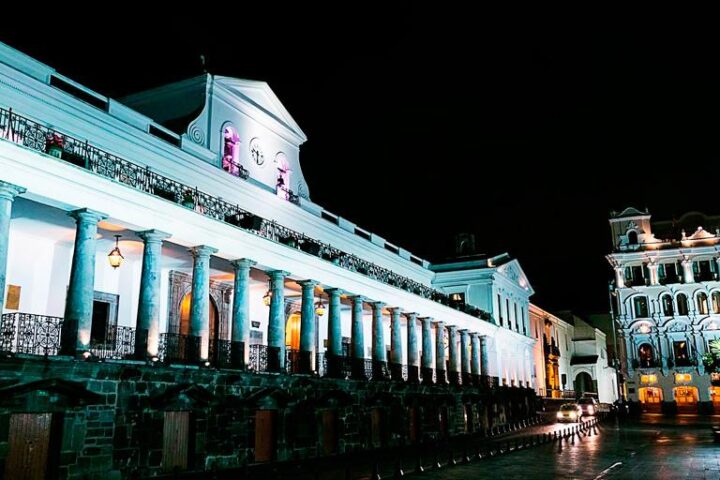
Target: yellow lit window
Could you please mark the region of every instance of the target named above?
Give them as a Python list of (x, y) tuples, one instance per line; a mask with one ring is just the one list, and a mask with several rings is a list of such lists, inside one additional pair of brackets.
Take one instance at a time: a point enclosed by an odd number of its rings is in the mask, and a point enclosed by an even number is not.
[(656, 375), (652, 374), (653, 375), (641, 375), (641, 383), (645, 384), (649, 384), (656, 383), (657, 379)]
[(675, 383), (684, 383), (691, 382), (692, 378), (692, 375), (688, 373), (676, 373), (675, 376)]

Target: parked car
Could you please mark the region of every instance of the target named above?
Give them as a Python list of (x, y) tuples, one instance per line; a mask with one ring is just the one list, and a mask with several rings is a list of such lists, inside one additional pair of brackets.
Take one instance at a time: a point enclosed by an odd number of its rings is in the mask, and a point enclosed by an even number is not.
[(596, 399), (591, 397), (582, 397), (577, 402), (578, 406), (582, 409), (582, 415), (590, 416), (594, 416), (598, 411), (598, 403)]
[(570, 421), (571, 422), (577, 422), (581, 421), (582, 413), (580, 406), (575, 403), (566, 403), (561, 406), (557, 414), (557, 420), (560, 422)]

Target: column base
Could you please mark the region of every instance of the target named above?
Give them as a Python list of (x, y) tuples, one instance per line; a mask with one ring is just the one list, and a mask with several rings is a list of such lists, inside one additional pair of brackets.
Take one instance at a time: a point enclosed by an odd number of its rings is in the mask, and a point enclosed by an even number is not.
[(472, 380), (472, 384), (476, 386), (480, 386), (481, 384), (481, 375), (473, 374), (471, 376)]
[(372, 365), (372, 379), (376, 381), (381, 380), (388, 380), (389, 378), (387, 366), (387, 362), (373, 360)]
[(310, 374), (314, 373), (312, 367), (312, 351), (298, 351), (297, 354), (297, 362), (298, 364), (297, 373), (304, 374)]
[(149, 354), (147, 350), (148, 348), (148, 331), (145, 329), (136, 329), (135, 334), (134, 343), (135, 349), (134, 353), (133, 358), (137, 360), (148, 360), (152, 358), (152, 355)]
[(269, 372), (278, 373), (284, 371), (283, 364), (281, 360), (282, 351), (280, 347), (275, 347), (267, 346), (267, 371)]
[(403, 365), (398, 363), (391, 363), (389, 364), (391, 380), (400, 382), (404, 381), (403, 374)]
[(351, 361), (351, 379), (358, 380), (368, 380), (365, 372), (365, 358), (353, 358)]
[(432, 385), (434, 384), (433, 377), (433, 369), (428, 367), (422, 367), (422, 384), (425, 385)]
[(460, 376), (459, 372), (451, 371), (448, 372), (448, 380), (451, 385), (459, 385), (460, 383)]
[(466, 372), (463, 372), (461, 376), (462, 376), (462, 384), (468, 386), (472, 385), (474, 384), (473, 379), (471, 374)]
[(436, 379), (435, 384), (440, 385), (447, 385), (448, 383), (445, 370), (436, 370)]
[(408, 383), (414, 384), (418, 384), (419, 382), (419, 367), (415, 366), (408, 366), (408, 380), (407, 378)]
[(231, 368), (243, 370), (246, 368), (244, 353), (245, 351), (245, 342), (231, 342)]

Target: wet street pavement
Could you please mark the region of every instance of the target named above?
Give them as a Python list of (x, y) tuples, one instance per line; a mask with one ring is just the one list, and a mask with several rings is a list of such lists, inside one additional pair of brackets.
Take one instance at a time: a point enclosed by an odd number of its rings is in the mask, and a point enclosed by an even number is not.
[[(720, 479), (720, 444), (714, 443), (710, 426), (714, 423), (720, 423), (720, 418), (685, 416), (668, 418), (658, 415), (646, 415), (637, 420), (617, 421), (610, 418), (599, 425), (599, 435), (577, 436), (574, 443), (568, 440), (538, 446), (487, 459), (423, 474), (421, 478), (450, 480), (491, 479), (580, 479)], [(547, 425), (546, 430), (555, 428)]]

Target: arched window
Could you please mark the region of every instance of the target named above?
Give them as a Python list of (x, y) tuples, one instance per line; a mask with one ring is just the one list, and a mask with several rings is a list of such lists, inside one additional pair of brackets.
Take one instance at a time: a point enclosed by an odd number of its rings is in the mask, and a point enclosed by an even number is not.
[(644, 343), (639, 346), (638, 351), (638, 358), (640, 366), (646, 368), (654, 366), (654, 350), (652, 346), (648, 343)]
[(720, 314), (720, 291), (717, 291), (713, 292), (711, 297), (712, 299), (712, 303), (713, 313)]
[(681, 315), (688, 315), (688, 303), (687, 296), (683, 293), (679, 293), (676, 298), (678, 314)]
[(275, 162), (276, 162), (278, 171), (276, 188), (276, 192), (279, 197), (289, 200), (290, 196), (290, 166), (284, 153), (280, 152), (276, 156)]
[(223, 131), (223, 147), (222, 168), (226, 171), (238, 177), (240, 173), (239, 155), (240, 141), (236, 130), (231, 126), (226, 126)]
[(636, 296), (634, 299), (634, 304), (635, 318), (644, 318), (648, 317), (647, 297), (643, 296)]
[(697, 309), (699, 314), (704, 315), (708, 315), (708, 301), (707, 303), (708, 297), (704, 292), (700, 292), (696, 297)]
[(671, 295), (667, 294), (662, 296), (662, 300), (661, 301), (663, 310), (663, 314), (666, 316), (671, 316), (674, 314), (673, 303)]
[(638, 236), (637, 232), (633, 230), (628, 232), (627, 235), (628, 240), (628, 244), (632, 245), (636, 245), (638, 242)]

